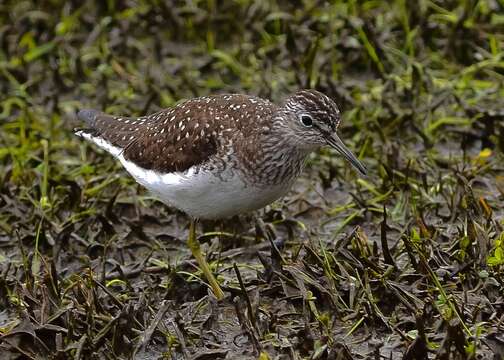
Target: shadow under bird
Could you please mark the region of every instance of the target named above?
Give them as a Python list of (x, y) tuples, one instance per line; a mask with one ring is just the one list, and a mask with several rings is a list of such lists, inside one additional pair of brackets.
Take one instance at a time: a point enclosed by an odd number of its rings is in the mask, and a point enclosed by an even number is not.
[(366, 175), (366, 169), (338, 137), (337, 130), (340, 123), (340, 112), (335, 102), (325, 95), (315, 90), (301, 90), (284, 99), (279, 105), (258, 97), (238, 94), (208, 96), (191, 99), (153, 114), (136, 118), (108, 115), (96, 110), (81, 110), (78, 114), (79, 119), (86, 123), (86, 128), (77, 130), (76, 135), (87, 139), (116, 157), (133, 177), (162, 201), (187, 213), (191, 218), (188, 243), (195, 258), (218, 299), (225, 296), (200, 250), (195, 234), (195, 220), (200, 219), (220, 219), (261, 208), (286, 194), (302, 170), (307, 156), (312, 152), (327, 145), (335, 149), (362, 174)]

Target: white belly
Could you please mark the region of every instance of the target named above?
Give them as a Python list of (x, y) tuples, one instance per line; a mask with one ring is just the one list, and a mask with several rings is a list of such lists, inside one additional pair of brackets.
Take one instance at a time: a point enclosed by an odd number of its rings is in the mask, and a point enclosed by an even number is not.
[(251, 211), (261, 208), (283, 196), (289, 190), (291, 183), (264, 187), (258, 187), (245, 184), (238, 172), (224, 172), (220, 178), (209, 173), (201, 171), (197, 173), (191, 168), (183, 173), (160, 174), (154, 171), (141, 168), (119, 156), (119, 160), (133, 177), (162, 201), (183, 211), (195, 218), (208, 219), (217, 219), (230, 217), (237, 214)]
[(124, 159), (121, 149), (113, 146), (102, 139), (83, 132), (78, 132), (77, 134), (93, 142), (110, 153), (120, 161), (126, 169), (138, 182), (149, 190), (162, 201), (183, 211), (195, 218), (208, 219), (217, 219), (230, 217), (237, 214), (259, 209), (276, 200), (287, 193), (292, 184), (293, 180), (279, 185), (273, 185), (262, 187), (248, 185), (243, 181), (239, 172), (231, 170), (224, 171), (219, 178), (210, 173), (201, 171), (197, 173), (193, 167), (183, 173), (160, 174), (152, 170), (146, 170)]

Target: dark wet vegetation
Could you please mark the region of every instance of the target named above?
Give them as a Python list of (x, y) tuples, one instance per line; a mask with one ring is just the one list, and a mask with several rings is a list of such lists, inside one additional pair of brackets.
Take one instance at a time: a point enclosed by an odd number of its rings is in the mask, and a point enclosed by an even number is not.
[[(0, 2), (0, 358), (5, 359), (161, 359), (504, 359), (504, 4), (498, 0), (438, 1), (188, 1), (6, 1)], [(138, 186), (109, 155), (73, 136), (77, 111), (88, 106), (119, 115), (143, 115), (195, 96), (227, 92), (250, 93), (276, 100), (300, 88), (316, 88), (335, 99), (344, 112), (340, 136), (368, 167), (369, 175), (363, 179), (329, 148), (311, 157), (306, 170), (288, 197), (255, 214), (215, 223), (206, 221), (199, 226), (200, 241), (227, 297), (218, 302), (208, 289), (186, 245), (188, 217), (161, 204)]]

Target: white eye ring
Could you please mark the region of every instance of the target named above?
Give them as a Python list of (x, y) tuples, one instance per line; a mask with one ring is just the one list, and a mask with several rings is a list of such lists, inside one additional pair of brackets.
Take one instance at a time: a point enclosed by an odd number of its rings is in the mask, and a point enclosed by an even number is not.
[(306, 114), (302, 114), (300, 117), (300, 122), (301, 122), (303, 126), (308, 127), (312, 127), (313, 123), (313, 119), (310, 115)]

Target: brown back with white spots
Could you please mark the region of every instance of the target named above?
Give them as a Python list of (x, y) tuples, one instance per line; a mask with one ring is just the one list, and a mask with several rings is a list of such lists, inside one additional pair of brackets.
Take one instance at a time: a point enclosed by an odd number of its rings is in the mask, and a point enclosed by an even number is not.
[(122, 149), (124, 158), (145, 169), (164, 172), (184, 171), (193, 166), (205, 164), (212, 156), (221, 153), (224, 157), (230, 142), (245, 138), (253, 132), (254, 123), (268, 118), (276, 108), (274, 104), (262, 99), (250, 96), (232, 94), (196, 98), (181, 103), (173, 107), (150, 115), (137, 118), (129, 118), (106, 115), (102, 113), (93, 113), (93, 121), (86, 120), (95, 137), (99, 137), (113, 145)]

